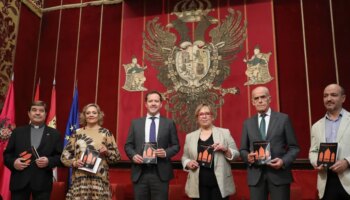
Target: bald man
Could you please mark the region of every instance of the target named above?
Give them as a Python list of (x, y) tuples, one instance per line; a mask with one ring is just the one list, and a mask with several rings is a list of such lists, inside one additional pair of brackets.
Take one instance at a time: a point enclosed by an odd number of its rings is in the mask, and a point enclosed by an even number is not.
[[(339, 84), (331, 84), (324, 88), (323, 96), (323, 100), (326, 111), (325, 116), (318, 121), (312, 126), (311, 133), (311, 146), (309, 152), (309, 158), (311, 163), (318, 172), (317, 186), (319, 198), (323, 200), (337, 199), (338, 200), (350, 200), (350, 170), (349, 166), (350, 158), (350, 113), (344, 109), (342, 106), (346, 98), (344, 89)], [(336, 163), (327, 169), (321, 165), (317, 167), (317, 162), (318, 150), (320, 143), (325, 143), (338, 143), (338, 155)]]
[[(245, 121), (243, 127), (240, 150), (241, 156), (245, 163), (247, 163), (248, 183), (251, 200), (267, 200), (270, 193), (271, 200), (290, 200), (290, 184), (293, 180), (291, 170), (291, 166), (297, 155), (300, 150), (294, 132), (292, 125), (287, 114), (272, 111), (270, 107), (271, 97), (268, 88), (261, 86), (259, 86), (252, 91), (252, 103), (258, 113)], [(270, 143), (271, 157), (271, 161), (264, 165), (259, 165), (256, 163), (254, 158), (256, 154), (253, 151), (253, 142), (257, 141), (266, 141)], [(265, 128), (264, 131), (260, 130), (261, 122), (264, 121)]]

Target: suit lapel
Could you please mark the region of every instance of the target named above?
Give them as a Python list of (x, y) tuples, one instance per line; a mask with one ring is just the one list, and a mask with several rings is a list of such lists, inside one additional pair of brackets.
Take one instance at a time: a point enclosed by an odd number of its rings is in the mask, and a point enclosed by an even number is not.
[(51, 136), (51, 134), (48, 129), (46, 125), (45, 124), (43, 134), (38, 148), (37, 148), (38, 150), (42, 148), (43, 148), (43, 146), (47, 144), (50, 140), (49, 139)]
[(157, 142), (159, 143), (161, 137), (164, 132), (164, 127), (166, 127), (165, 121), (163, 117), (160, 117), (159, 120), (159, 124), (157, 138)]
[[(214, 143), (220, 143), (223, 141), (220, 141), (220, 138), (221, 136), (218, 130), (214, 125), (212, 129), (213, 133), (212, 132), (213, 136), (213, 139)], [(214, 166), (217, 166), (217, 156), (214, 156)]]
[(325, 129), (325, 122), (326, 124), (325, 119), (326, 119), (324, 116), (321, 122), (321, 126), (319, 127), (321, 127), (318, 131), (320, 134), (321, 141), (319, 142), (326, 142)]
[(271, 114), (267, 130), (266, 135), (266, 140), (268, 140), (271, 136), (272, 138), (272, 134), (275, 132), (273, 131), (277, 123), (278, 119), (275, 112), (271, 111)]
[(141, 119), (141, 122), (139, 126), (139, 132), (143, 134), (140, 134), (141, 139), (140, 137), (140, 139), (142, 144), (146, 143), (145, 142), (145, 125), (146, 119), (145, 117)]
[(29, 150), (31, 146), (31, 127), (29, 124), (26, 129), (27, 129), (25, 133), (24, 132), (25, 149)]
[(212, 132), (213, 136), (213, 140), (215, 144), (216, 143), (220, 142), (220, 136), (218, 132), (218, 129), (214, 126), (213, 126), (212, 130), (213, 134)]
[(200, 133), (200, 129), (196, 130), (196, 131), (191, 134), (193, 134), (191, 140), (190, 139), (191, 143), (189, 144), (190, 146), (191, 151), (189, 152), (192, 152), (193, 156), (194, 159), (197, 160), (198, 154), (198, 144)]
[(259, 115), (258, 114), (254, 116), (253, 119), (254, 127), (256, 127), (256, 131), (255, 131), (258, 136), (258, 139), (259, 137), (262, 141), (262, 138), (259, 127), (259, 120), (258, 122)]
[(349, 127), (350, 121), (350, 117), (349, 113), (344, 110), (344, 113), (340, 123), (339, 129), (337, 135), (337, 140), (335, 141), (340, 142), (344, 134)]

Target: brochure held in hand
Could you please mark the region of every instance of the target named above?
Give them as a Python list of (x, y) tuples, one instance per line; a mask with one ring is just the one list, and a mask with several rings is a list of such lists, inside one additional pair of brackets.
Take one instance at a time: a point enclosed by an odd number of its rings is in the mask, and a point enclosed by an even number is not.
[(252, 143), (254, 144), (253, 145), (254, 153), (256, 153), (255, 158), (255, 160), (256, 164), (260, 165), (264, 165), (268, 163), (271, 159), (271, 153), (270, 146), (270, 142), (266, 141), (256, 141)]
[(144, 142), (143, 155), (143, 163), (146, 164), (156, 164), (157, 162), (157, 158), (155, 152), (157, 149), (157, 143), (155, 142), (146, 142), (145, 144)]
[(93, 149), (86, 148), (85, 152), (82, 154), (80, 160), (83, 161), (84, 164), (83, 167), (79, 167), (80, 171), (81, 170), (87, 171), (92, 173), (96, 173), (102, 160), (99, 156), (99, 152), (97, 150), (93, 150)]
[(203, 167), (210, 168), (212, 167), (212, 164), (214, 156), (214, 148), (211, 146), (200, 145), (198, 148), (198, 154), (197, 161), (199, 165)]
[(318, 166), (322, 165), (326, 167), (330, 167), (331, 166), (336, 162), (337, 158), (338, 147), (338, 143), (320, 143), (318, 154), (317, 165)]
[(30, 164), (32, 160), (31, 161), (32, 155), (32, 154), (30, 150), (26, 151), (24, 151), (18, 155), (20, 156), (18, 157), (22, 158), (22, 161), (20, 162), (23, 162), (27, 164)]

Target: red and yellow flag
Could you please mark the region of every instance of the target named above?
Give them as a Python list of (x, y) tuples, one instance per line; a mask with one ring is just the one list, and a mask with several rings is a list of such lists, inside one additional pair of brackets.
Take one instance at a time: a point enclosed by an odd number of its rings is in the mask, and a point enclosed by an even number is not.
[(1, 123), (0, 130), (0, 137), (1, 135), (0, 142), (0, 177), (2, 177), (0, 180), (0, 193), (3, 199), (6, 200), (10, 200), (11, 198), (11, 194), (9, 188), (10, 178), (11, 174), (10, 170), (6, 167), (4, 166), (3, 157), (3, 152), (7, 145), (8, 139), (11, 135), (12, 131), (15, 127), (15, 108), (14, 93), (13, 76), (12, 79), (9, 85), (4, 105), (2, 111), (0, 115), (0, 125)]
[[(56, 124), (56, 94), (55, 85), (55, 81), (54, 79), (53, 84), (51, 96), (51, 99), (50, 110), (48, 114), (46, 123), (48, 126), (56, 129), (57, 125)], [(57, 168), (55, 168), (54, 167), (53, 172), (54, 181), (57, 181)]]
[(56, 96), (55, 83), (55, 79), (53, 82), (53, 86), (51, 95), (51, 99), (50, 110), (48, 114), (47, 120), (46, 122), (48, 126), (56, 129), (57, 125), (56, 124)]

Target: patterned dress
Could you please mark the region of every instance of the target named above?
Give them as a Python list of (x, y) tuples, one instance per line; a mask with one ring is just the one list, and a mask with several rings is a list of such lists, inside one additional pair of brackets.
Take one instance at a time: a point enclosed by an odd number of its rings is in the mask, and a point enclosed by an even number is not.
[(80, 159), (81, 155), (85, 152), (86, 148), (94, 150), (100, 150), (102, 143), (108, 149), (105, 157), (103, 157), (96, 174), (74, 168), (73, 167), (71, 186), (66, 196), (66, 200), (107, 200), (111, 199), (111, 194), (109, 184), (109, 174), (108, 172), (109, 168), (108, 164), (114, 163), (121, 158), (112, 133), (107, 129), (101, 127), (101, 128), (95, 130), (82, 128), (78, 129), (70, 138), (62, 153), (61, 160), (64, 165), (68, 167), (72, 167), (73, 162)]

